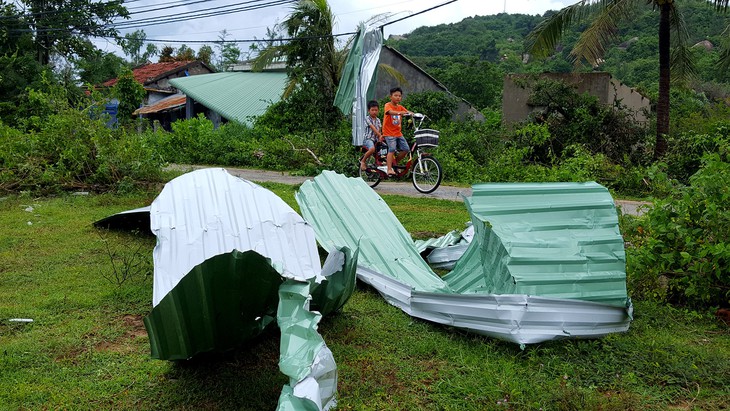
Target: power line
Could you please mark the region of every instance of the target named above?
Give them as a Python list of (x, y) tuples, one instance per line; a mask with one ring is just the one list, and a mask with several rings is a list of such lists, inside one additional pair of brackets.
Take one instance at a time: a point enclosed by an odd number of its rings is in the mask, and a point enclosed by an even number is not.
[[(234, 4), (220, 6), (187, 12), (123, 22), (101, 25), (97, 27), (103, 29), (128, 29), (144, 27), (154, 25), (166, 24), (203, 18), (212, 17), (236, 13), (255, 10), (294, 3), (297, 0), (250, 0)], [(51, 32), (71, 32), (91, 28), (97, 28), (96, 26), (88, 26), (84, 27), (64, 28), (59, 27), (53, 28), (54, 27), (35, 29), (23, 29), (9, 30), (12, 32), (32, 32), (36, 33)], [(227, 8), (236, 6), (243, 6), (234, 9), (226, 10), (221, 10)]]
[(253, 2), (247, 1), (239, 3), (181, 13), (122, 22), (110, 25), (110, 28), (139, 28), (154, 25), (167, 24), (201, 18), (212, 17), (236, 13), (244, 11), (249, 11), (295, 3), (297, 0), (271, 0), (265, 3), (254, 0), (254, 4), (228, 10), (222, 10), (231, 7), (239, 6)]

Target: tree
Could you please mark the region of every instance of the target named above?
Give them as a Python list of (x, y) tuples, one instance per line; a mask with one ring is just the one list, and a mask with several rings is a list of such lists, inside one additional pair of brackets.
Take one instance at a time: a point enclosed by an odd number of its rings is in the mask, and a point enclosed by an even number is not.
[(174, 57), (174, 61), (192, 61), (196, 59), (194, 51), (186, 45), (182, 44), (178, 49)]
[(117, 37), (117, 31), (113, 25), (114, 19), (130, 17), (127, 10), (122, 4), (124, 0), (115, 0), (98, 2), (93, 0), (19, 0), (29, 10), (23, 17), (28, 23), (34, 35), (33, 39), (38, 63), (42, 65), (49, 65), (51, 54), (56, 53), (64, 56), (70, 60), (74, 56), (85, 57), (95, 49), (88, 37)]
[(164, 45), (166, 46), (163, 46), (160, 52), (159, 62), (170, 62), (175, 61), (175, 57), (172, 55), (176, 52), (175, 51), (174, 47), (168, 45)]
[(141, 50), (146, 41), (146, 34), (144, 30), (137, 30), (133, 32), (125, 34), (124, 38), (119, 39), (118, 43), (125, 55), (129, 56), (131, 65), (136, 66), (148, 62), (150, 58), (155, 56), (158, 52), (157, 48), (153, 43), (148, 43), (144, 53)]
[(218, 56), (216, 67), (218, 71), (226, 71), (229, 66), (238, 62), (241, 55), (241, 49), (234, 43), (225, 41), (231, 35), (224, 29), (218, 34), (219, 41), (216, 42), (216, 46), (218, 50)]
[(95, 85), (117, 77), (121, 69), (127, 64), (125, 60), (113, 53), (106, 52), (99, 50), (95, 50), (91, 55), (77, 59), (74, 63), (79, 71), (79, 80), (84, 84), (88, 84)]
[[(686, 42), (687, 34), (685, 23), (675, 0), (582, 0), (561, 10), (544, 20), (528, 35), (527, 46), (530, 52), (538, 56), (544, 56), (554, 50), (561, 37), (572, 23), (592, 16), (592, 21), (580, 36), (571, 53), (575, 63), (579, 66), (584, 60), (595, 66), (605, 53), (607, 45), (616, 38), (618, 22), (625, 19), (631, 19), (636, 6), (645, 2), (653, 5), (659, 12), (658, 38), (659, 54), (659, 90), (657, 102), (657, 124), (654, 157), (660, 159), (667, 151), (667, 136), (669, 132), (670, 83), (671, 75), (670, 67), (675, 69), (674, 78), (684, 79), (692, 76), (694, 70)], [(726, 12), (729, 0), (708, 0), (719, 11)], [(723, 56), (730, 62), (730, 55), (726, 52)], [(675, 44), (672, 51), (671, 39)]]
[(281, 25), (282, 30), (293, 40), (282, 44), (274, 44), (262, 50), (254, 63), (254, 68), (260, 70), (280, 58), (286, 58), (289, 81), (285, 91), (285, 96), (291, 94), (299, 84), (307, 83), (320, 91), (323, 101), (327, 101), (331, 106), (339, 81), (339, 77), (346, 54), (346, 50), (336, 50), (332, 33), (334, 21), (334, 16), (326, 0), (299, 0), (293, 8), (291, 13)]
[(208, 45), (204, 45), (199, 48), (197, 56), (197, 60), (204, 62), (205, 64), (209, 66), (213, 66), (212, 61), (214, 52), (213, 51), (212, 47)]
[(143, 103), (145, 92), (144, 87), (135, 80), (132, 70), (125, 66), (118, 78), (117, 83), (114, 85), (112, 93), (119, 101), (117, 118), (122, 122), (126, 122), (130, 120), (134, 111)]
[[(32, 34), (28, 31), (30, 27), (24, 20), (15, 5), (7, 4), (0, 8), (0, 18), (2, 22), (0, 28), (0, 119), (7, 124), (16, 124), (25, 113), (17, 113), (21, 98), (26, 92), (27, 87), (41, 87), (41, 77), (44, 67), (36, 62), (34, 40)], [(13, 30), (19, 30), (15, 35), (11, 34)]]

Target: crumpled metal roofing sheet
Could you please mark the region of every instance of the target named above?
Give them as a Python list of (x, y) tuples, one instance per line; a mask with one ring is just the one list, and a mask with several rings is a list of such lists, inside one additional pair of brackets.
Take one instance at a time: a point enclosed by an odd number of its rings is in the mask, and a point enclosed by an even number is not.
[(444, 279), (456, 292), (465, 293), (473, 292), (497, 294), (525, 294), (599, 302), (624, 307), (627, 302), (624, 242), (620, 233), (615, 205), (607, 189), (594, 182), (579, 183), (478, 184), (473, 187), (472, 196), (464, 200), (470, 212), (477, 235), (482, 238), (476, 243), (490, 246), (467, 251), (468, 255), (481, 261), (478, 267), (462, 258)]
[(317, 238), (326, 250), (342, 245), (354, 250), (359, 248), (358, 264), (390, 276), (423, 291), (446, 291), (446, 285), (430, 268), (415, 248), (411, 237), (382, 199), (367, 184), (353, 184), (354, 179), (348, 179), (331, 171), (324, 171), (316, 178), (317, 186), (313, 186), (311, 180), (304, 182), (296, 197), (304, 216), (317, 232)]
[(281, 331), (280, 370), (289, 377), (289, 383), (283, 388), (277, 410), (301, 409), (326, 410), (335, 405), (337, 372), (333, 355), (316, 330), (322, 314), (308, 310), (313, 294), (320, 306), (329, 311), (336, 310), (346, 301), (353, 289), (357, 252), (352, 253), (346, 248), (333, 248), (322, 270), (312, 228), (290, 207), (275, 194), (257, 185), (230, 175), (223, 168), (197, 170), (177, 178), (168, 183), (150, 207), (150, 226), (158, 241), (154, 251), (154, 287), (152, 312), (145, 320), (153, 355), (158, 358), (183, 359), (204, 351), (229, 349), (257, 334), (276, 319)]
[[(388, 302), (399, 307), (411, 315), (521, 344), (525, 344), (561, 338), (593, 338), (613, 332), (626, 331), (630, 324), (632, 308), (588, 301), (540, 296), (539, 289), (529, 295), (512, 293), (492, 294), (460, 293), (451, 288), (448, 283), (434, 280), (435, 274), (429, 269), (408, 270), (400, 264), (401, 259), (409, 261), (417, 254), (414, 244), (382, 199), (360, 179), (345, 177), (332, 172), (325, 171), (313, 180), (304, 183), (296, 197), (304, 216), (314, 226), (319, 242), (327, 247), (338, 245), (368, 244), (360, 249), (358, 278), (374, 286)], [(477, 234), (458, 264), (465, 270), (473, 271), (475, 275), (458, 277), (467, 289), (482, 289), (488, 275), (482, 266), (482, 251), (500, 248), (500, 238), (496, 236), (480, 236), (481, 229), (477, 228)], [(560, 279), (562, 273), (555, 271), (549, 275)], [(422, 287), (425, 280), (432, 288)]]
[(279, 101), (283, 92), (287, 79), (286, 73), (280, 72), (225, 72), (175, 78), (170, 80), (170, 84), (179, 89), (192, 98), (229, 120), (236, 121), (243, 124), (251, 125), (252, 118), (263, 114), (270, 105)]
[(302, 280), (318, 276), (321, 268), (313, 229), (296, 212), (277, 196), (263, 187), (230, 175), (222, 167), (193, 171), (177, 178), (166, 185), (150, 207), (151, 230), (158, 238), (157, 244), (153, 252), (154, 272), (153, 306), (157, 304), (181, 279), (197, 265), (211, 257), (236, 250), (243, 251), (252, 250), (271, 259), (275, 267), (286, 277)]

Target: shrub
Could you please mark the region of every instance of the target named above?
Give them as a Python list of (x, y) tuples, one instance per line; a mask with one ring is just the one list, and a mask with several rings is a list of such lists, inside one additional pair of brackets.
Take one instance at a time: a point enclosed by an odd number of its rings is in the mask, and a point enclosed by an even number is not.
[[(47, 115), (34, 117), (33, 124), (26, 132), (0, 125), (1, 140), (0, 150), (0, 192), (27, 191), (41, 194), (68, 190), (86, 189), (101, 191), (113, 190), (122, 182), (127, 185), (142, 181), (158, 181), (163, 161), (143, 135), (129, 134), (123, 129), (112, 130), (106, 127), (103, 121), (92, 119), (87, 112), (74, 109), (63, 104)], [(41, 93), (35, 93), (39, 101), (52, 102), (49, 98)]]
[(624, 231), (633, 246), (629, 248), (629, 284), (637, 295), (653, 297), (694, 307), (727, 306), (730, 302), (730, 246), (726, 242), (730, 235), (730, 166), (727, 152), (704, 155), (701, 169), (690, 178), (690, 185), (673, 190), (669, 198), (655, 201), (644, 218), (633, 223)]

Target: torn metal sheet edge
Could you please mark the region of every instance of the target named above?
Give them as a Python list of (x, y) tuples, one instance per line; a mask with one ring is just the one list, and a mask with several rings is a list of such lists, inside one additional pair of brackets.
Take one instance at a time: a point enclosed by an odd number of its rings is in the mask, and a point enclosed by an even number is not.
[(282, 330), (280, 368), (290, 379), (290, 384), (283, 388), (278, 409), (305, 409), (326, 410), (335, 405), (336, 367), (333, 356), (316, 330), (321, 313), (309, 311), (310, 299), (328, 313), (338, 309), (347, 301), (354, 288), (357, 252), (343, 247), (332, 251), (321, 270), (313, 230), (297, 213), (275, 194), (253, 183), (231, 176), (223, 169), (202, 169), (179, 177), (168, 183), (150, 207), (150, 226), (158, 241), (153, 253), (155, 266), (153, 310), (145, 320), (153, 357), (169, 359), (184, 359), (204, 351), (227, 350), (257, 334), (273, 321), (275, 311)]
[(521, 295), (459, 294), (434, 293), (416, 291), (411, 287), (392, 278), (364, 267), (359, 266), (357, 270), (358, 279), (372, 286), (391, 304), (399, 308), (411, 316), (450, 326), (464, 329), (479, 334), (523, 345), (558, 339), (573, 338), (598, 338), (611, 333), (628, 331), (632, 319), (633, 307), (629, 300), (629, 306), (625, 308), (583, 301)]
[[(429, 269), (410, 263), (419, 254), (412, 242), (402, 237), (403, 227), (382, 199), (360, 179), (346, 177), (332, 172), (325, 171), (313, 180), (304, 183), (295, 197), (305, 218), (314, 226), (318, 241), (326, 247), (361, 244), (358, 272), (358, 278), (376, 288), (388, 302), (400, 308), (410, 315), (524, 345), (562, 338), (594, 338), (628, 330), (634, 309), (625, 292), (625, 279), (622, 287), (616, 287), (614, 301), (610, 304), (583, 298), (563, 298), (552, 295), (540, 296), (524, 293), (455, 292), (449, 283), (438, 277)], [(606, 189), (594, 183), (568, 185), (558, 184), (536, 186), (502, 185), (495, 189), (523, 195), (538, 192), (543, 210), (550, 212), (566, 210), (571, 219), (575, 210), (588, 215), (581, 220), (580, 229), (592, 230), (592, 214), (601, 218), (599, 228), (610, 227), (617, 231), (615, 209), (612, 214), (604, 205), (611, 198)], [(490, 275), (478, 254), (485, 239), (500, 247), (499, 236), (485, 237), (486, 230), (481, 230), (470, 245), (471, 255), (464, 255), (462, 269), (465, 281), (478, 282), (483, 275)], [(362, 220), (377, 221), (382, 225), (377, 238), (373, 238), (370, 231), (354, 223)], [(569, 202), (584, 192), (590, 195), (580, 198), (580, 207), (552, 207), (548, 201)], [(623, 257), (617, 251), (615, 255), (607, 254), (612, 264)], [(621, 235), (612, 231), (611, 244)], [(488, 228), (490, 222), (472, 219)], [(479, 190), (480, 194), (492, 186), (484, 185)], [(588, 263), (595, 260), (595, 253), (590, 255)], [(500, 215), (509, 215), (508, 206)], [(531, 198), (531, 206), (535, 208), (535, 200)], [(519, 202), (521, 198), (507, 198)], [(529, 231), (522, 236), (528, 239)]]

